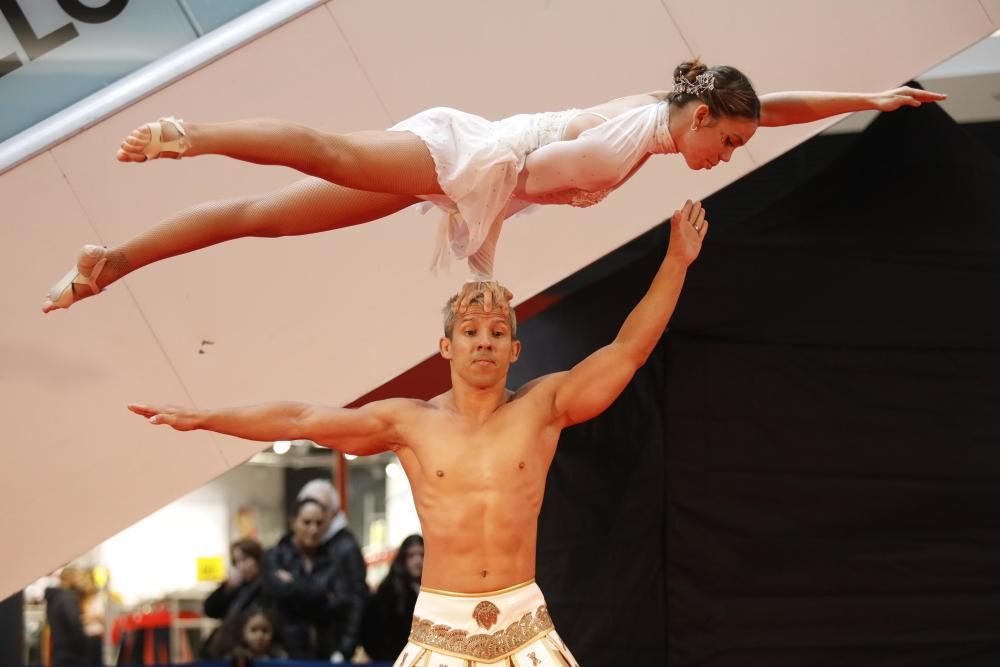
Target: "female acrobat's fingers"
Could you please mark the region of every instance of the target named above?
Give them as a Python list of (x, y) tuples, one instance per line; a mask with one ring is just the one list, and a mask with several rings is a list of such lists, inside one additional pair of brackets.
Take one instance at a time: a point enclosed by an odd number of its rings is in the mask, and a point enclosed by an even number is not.
[(127, 406), (130, 411), (137, 414), (145, 417), (149, 417), (157, 413), (147, 406), (139, 404), (129, 403)]
[(933, 102), (947, 99), (947, 94), (907, 87), (903, 89), (908, 95), (920, 102)]
[(885, 111), (893, 111), (903, 106), (919, 107), (924, 103), (936, 102), (947, 99), (947, 95), (931, 91), (927, 91), (911, 87), (906, 86), (886, 91), (880, 94), (876, 103), (876, 108)]
[(453, 309), (456, 314), (463, 314), (468, 308), (472, 298), (473, 292), (472, 288), (473, 282), (466, 282), (463, 286), (459, 297), (454, 304)]
[(511, 305), (511, 300), (513, 299), (513, 295), (511, 291), (505, 287), (500, 286), (503, 291), (502, 297), (496, 305), (504, 316), (509, 316)]

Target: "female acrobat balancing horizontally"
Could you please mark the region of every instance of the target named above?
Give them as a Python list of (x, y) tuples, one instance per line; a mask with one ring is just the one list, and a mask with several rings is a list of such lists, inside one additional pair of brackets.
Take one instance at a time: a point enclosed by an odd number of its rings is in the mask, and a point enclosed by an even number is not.
[(467, 259), (473, 275), (489, 278), (503, 220), (532, 204), (594, 205), (629, 179), (654, 154), (679, 154), (691, 169), (712, 169), (749, 141), (759, 127), (804, 123), (843, 113), (869, 109), (886, 111), (945, 99), (944, 95), (906, 87), (875, 93), (785, 92), (757, 95), (747, 77), (732, 66), (708, 67), (696, 60), (675, 67), (673, 89), (625, 96), (582, 109), (517, 115), (496, 122), (450, 108), (436, 107), (399, 122), (389, 129), (342, 134), (322, 132), (280, 120), (248, 120), (198, 124), (167, 117), (134, 130), (121, 145), (116, 157), (125, 162), (215, 154), (260, 164), (289, 166), (309, 176), (280, 190), (196, 206), (176, 214), (116, 247), (84, 246), (73, 269), (51, 289), (42, 311), (65, 308), (148, 264), (241, 237), (274, 237), (318, 233), (376, 220), (427, 200), (448, 214), (439, 228), (435, 264), (448, 258)]

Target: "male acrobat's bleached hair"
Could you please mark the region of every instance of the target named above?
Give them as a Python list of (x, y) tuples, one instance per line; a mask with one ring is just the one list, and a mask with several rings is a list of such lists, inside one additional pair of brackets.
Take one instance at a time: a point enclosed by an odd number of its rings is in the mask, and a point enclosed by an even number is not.
[[(477, 305), (481, 308), (485, 307), (486, 296), (487, 292), (491, 297), (494, 309), (498, 309), (500, 304), (507, 303), (506, 288), (496, 281), (476, 281), (465, 284), (460, 291), (448, 299), (442, 311), (444, 318), (444, 334), (449, 340), (452, 336), (457, 315), (456, 310), (456, 305), (464, 295), (471, 291), (472, 295), (469, 305)], [(517, 324), (516, 317), (513, 307), (510, 307), (508, 317), (512, 339), (517, 339)]]

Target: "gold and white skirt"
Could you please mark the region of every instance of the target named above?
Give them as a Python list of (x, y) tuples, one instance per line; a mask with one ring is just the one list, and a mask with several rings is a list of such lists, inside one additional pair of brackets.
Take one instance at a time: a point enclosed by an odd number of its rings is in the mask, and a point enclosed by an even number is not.
[(577, 663), (555, 630), (539, 587), (532, 580), (500, 591), (470, 594), (455, 593), (422, 587), (417, 600), (409, 640), (393, 667), (479, 667), (485, 665), (504, 667), (579, 667)]

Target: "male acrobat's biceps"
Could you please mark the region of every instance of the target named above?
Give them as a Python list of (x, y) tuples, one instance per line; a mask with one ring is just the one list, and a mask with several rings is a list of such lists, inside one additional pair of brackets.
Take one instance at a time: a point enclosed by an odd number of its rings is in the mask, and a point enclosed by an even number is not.
[(398, 446), (390, 439), (367, 437), (345, 437), (334, 439), (325, 438), (321, 440), (314, 440), (317, 444), (344, 454), (356, 456), (366, 456), (395, 450)]
[(621, 353), (618, 345), (613, 343), (599, 350), (575, 366), (568, 374), (556, 394), (555, 404), (557, 411), (568, 424), (580, 423), (596, 416), (608, 408), (617, 398), (631, 380), (638, 367), (632, 360), (631, 356)]
[(297, 430), (303, 438), (319, 443), (332, 442), (367, 435), (377, 429), (379, 423), (353, 409), (311, 406), (305, 410), (299, 418), (299, 426)]

